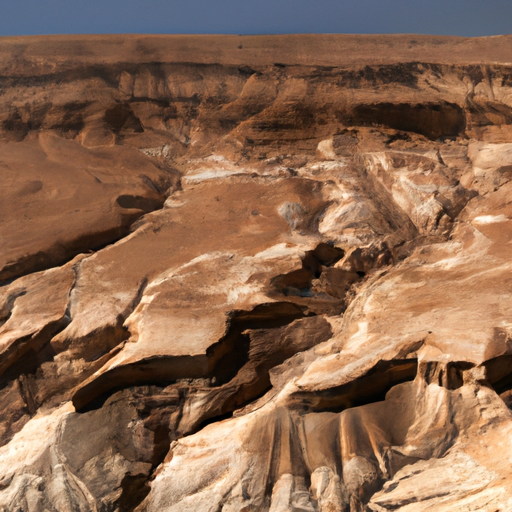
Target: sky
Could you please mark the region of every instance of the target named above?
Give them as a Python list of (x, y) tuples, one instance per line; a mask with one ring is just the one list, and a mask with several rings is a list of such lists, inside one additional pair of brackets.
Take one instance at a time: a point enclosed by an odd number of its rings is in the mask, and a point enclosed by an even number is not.
[(175, 34), (272, 34), (295, 33), (347, 33), (352, 34), (407, 33), (470, 36), (482, 36), (512, 33), (512, 0), (180, 0), (0, 0), (0, 36), (51, 34), (97, 34), (120, 33)]

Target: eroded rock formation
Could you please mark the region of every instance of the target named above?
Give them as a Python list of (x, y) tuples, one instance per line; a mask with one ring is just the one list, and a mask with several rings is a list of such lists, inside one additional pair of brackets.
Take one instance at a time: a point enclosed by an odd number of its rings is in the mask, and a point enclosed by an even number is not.
[(4, 38), (0, 45), (0, 512), (260, 512), (512, 511), (512, 314), (512, 38), (469, 39), (401, 36), (137, 37), (92, 37)]

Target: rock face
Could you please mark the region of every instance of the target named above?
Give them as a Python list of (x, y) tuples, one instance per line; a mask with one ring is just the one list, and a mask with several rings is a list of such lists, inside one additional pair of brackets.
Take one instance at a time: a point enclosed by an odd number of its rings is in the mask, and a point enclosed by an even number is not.
[(0, 512), (329, 512), (512, 511), (512, 131), (512, 37), (468, 39), (415, 36), (147, 36), (4, 38), (0, 43)]

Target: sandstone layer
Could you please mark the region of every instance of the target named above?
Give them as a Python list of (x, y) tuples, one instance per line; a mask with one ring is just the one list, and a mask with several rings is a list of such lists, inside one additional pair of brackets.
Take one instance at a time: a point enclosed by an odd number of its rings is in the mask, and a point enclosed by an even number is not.
[(0, 512), (331, 512), (512, 511), (512, 125), (512, 37), (469, 39), (416, 36), (68, 36), (0, 39), (0, 439)]

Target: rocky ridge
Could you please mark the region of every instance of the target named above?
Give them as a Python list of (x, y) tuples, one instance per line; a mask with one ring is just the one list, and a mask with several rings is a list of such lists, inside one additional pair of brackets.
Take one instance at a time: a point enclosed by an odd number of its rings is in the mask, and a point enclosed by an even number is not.
[(512, 263), (512, 52), (509, 37), (471, 39), (412, 36), (65, 36), (0, 39), (0, 248), (0, 512), (218, 512), (507, 511), (512, 509), (511, 446), (512, 408)]

